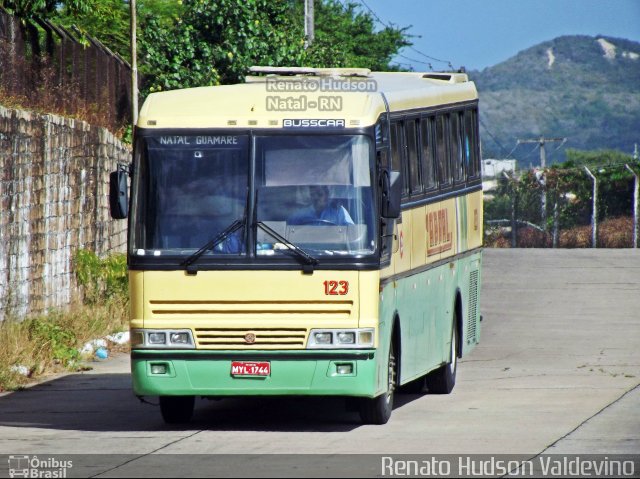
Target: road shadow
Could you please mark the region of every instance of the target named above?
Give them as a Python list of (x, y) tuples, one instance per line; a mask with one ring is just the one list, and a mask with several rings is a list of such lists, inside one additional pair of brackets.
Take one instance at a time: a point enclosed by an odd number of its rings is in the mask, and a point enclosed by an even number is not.
[[(338, 397), (275, 397), (227, 398), (216, 401), (198, 397), (192, 423), (182, 426), (168, 426), (162, 421), (157, 397), (147, 397), (143, 403), (133, 395), (130, 373), (99, 374), (88, 372), (67, 375), (0, 397), (0, 426), (65, 430), (125, 432), (175, 430), (259, 431), (304, 432), (346, 432), (362, 426), (358, 413), (352, 408), (348, 410), (345, 399)], [(418, 398), (418, 395), (397, 394), (394, 409), (398, 409)]]

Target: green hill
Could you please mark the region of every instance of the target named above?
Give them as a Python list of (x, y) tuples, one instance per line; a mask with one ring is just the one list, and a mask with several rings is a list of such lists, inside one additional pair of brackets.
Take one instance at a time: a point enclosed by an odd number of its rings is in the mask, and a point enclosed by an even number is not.
[[(640, 43), (627, 40), (602, 36), (563, 36), (522, 51), (507, 61), (481, 71), (472, 71), (468, 73), (476, 83), (480, 94), (481, 130), (484, 158), (504, 158), (512, 151), (518, 138), (557, 137), (569, 137), (565, 147), (588, 150), (599, 149), (616, 149), (629, 153), (633, 151), (634, 143), (640, 143)], [(533, 151), (534, 145), (520, 145), (512, 154), (523, 168), (539, 162), (538, 153)], [(548, 147), (548, 163), (565, 160), (561, 150), (554, 153), (555, 146)]]

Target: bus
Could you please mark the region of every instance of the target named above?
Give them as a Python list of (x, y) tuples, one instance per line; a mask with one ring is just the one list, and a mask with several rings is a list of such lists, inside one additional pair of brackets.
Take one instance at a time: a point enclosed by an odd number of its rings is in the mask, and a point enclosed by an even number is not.
[(386, 424), (392, 413), (394, 396), (399, 390), (447, 395), (454, 388), (458, 359), (470, 352), (480, 339), (479, 291), (481, 278), (482, 208), (477, 90), (465, 73), (372, 72), (366, 69), (330, 69), (274, 67), (253, 67), (243, 84), (184, 89), (150, 94), (141, 110), (134, 134), (133, 162), (111, 173), (110, 199), (113, 218), (128, 218), (128, 261), (130, 293), (131, 368), (134, 393), (138, 396), (158, 396), (164, 422), (183, 423), (192, 419), (196, 397), (219, 398), (238, 396), (344, 396), (365, 424)]

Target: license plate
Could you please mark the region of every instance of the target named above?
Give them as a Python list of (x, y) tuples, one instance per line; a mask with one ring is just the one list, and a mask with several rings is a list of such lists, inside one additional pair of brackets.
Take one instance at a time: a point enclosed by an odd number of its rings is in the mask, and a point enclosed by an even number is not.
[(231, 376), (256, 376), (260, 377), (265, 376), (270, 376), (270, 362), (254, 362), (236, 361), (231, 362)]

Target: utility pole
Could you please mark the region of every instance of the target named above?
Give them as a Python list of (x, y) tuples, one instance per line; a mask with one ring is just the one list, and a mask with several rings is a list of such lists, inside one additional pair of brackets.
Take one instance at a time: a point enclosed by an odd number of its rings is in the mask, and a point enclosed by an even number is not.
[(588, 176), (592, 179), (593, 183), (593, 195), (592, 218), (592, 247), (597, 249), (597, 206), (598, 194), (597, 179), (591, 172), (588, 167), (584, 166), (584, 168)]
[(136, 26), (137, 22), (136, 17), (136, 0), (130, 0), (130, 18), (131, 40), (131, 55), (132, 59), (131, 66), (131, 73), (132, 77), (131, 80), (132, 88), (131, 92), (132, 98), (132, 127), (135, 128), (138, 118), (138, 86), (137, 63), (137, 42), (136, 33), (137, 35)]
[(511, 178), (507, 173), (503, 171), (503, 175), (507, 180), (509, 186), (509, 190), (511, 194), (511, 248), (517, 248), (517, 187), (516, 185), (515, 170)]
[(546, 166), (546, 157), (545, 144), (552, 142), (561, 142), (563, 143), (567, 141), (567, 138), (545, 138), (542, 136), (536, 139), (518, 139), (517, 144), (537, 143), (540, 147), (540, 165), (543, 170)]
[(304, 0), (305, 4), (305, 23), (304, 21), (305, 40), (304, 49), (308, 48), (313, 43), (315, 34), (314, 33), (314, 0)]
[(546, 155), (545, 144), (552, 142), (566, 142), (568, 138), (545, 138), (542, 136), (536, 139), (517, 139), (517, 145), (521, 144), (534, 143), (538, 144), (540, 147), (540, 166), (543, 171), (538, 179), (539, 182), (542, 187), (541, 202), (541, 213), (542, 225), (545, 230), (547, 229), (547, 209), (546, 205), (547, 201), (547, 194), (544, 175), (544, 170), (546, 167)]
[(627, 164), (624, 166), (631, 172), (634, 177), (634, 192), (633, 215), (633, 248), (638, 248), (639, 228), (639, 211), (638, 211), (640, 200), (640, 194), (639, 175)]

